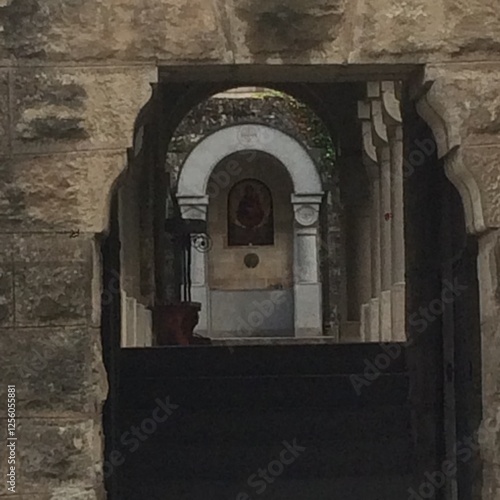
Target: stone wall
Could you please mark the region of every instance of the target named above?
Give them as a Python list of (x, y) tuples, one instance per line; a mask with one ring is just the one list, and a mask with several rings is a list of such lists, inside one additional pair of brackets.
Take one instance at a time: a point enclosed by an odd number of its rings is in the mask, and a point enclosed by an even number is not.
[(494, 59), (500, 43), (500, 19), (495, 0), (410, 0), (403, 5), (395, 0), (344, 0), (282, 1), (220, 0), (216, 2), (173, 0), (154, 0), (140, 6), (131, 0), (103, 5), (96, 0), (69, 3), (58, 0), (3, 0), (0, 6), (1, 59), (15, 58), (29, 62), (77, 62), (82, 65), (91, 61), (188, 63), (197, 62), (212, 62), (232, 64), (257, 62), (358, 64), (367, 63), (405, 62), (409, 63), (450, 60)]
[[(22, 381), (20, 412), (25, 424), (19, 500), (73, 499), (84, 500), (103, 498), (101, 471), (100, 406), (105, 396), (105, 377), (102, 367), (99, 333), (100, 263), (96, 239), (108, 226), (110, 192), (127, 162), (126, 149), (133, 145), (133, 131), (139, 112), (151, 95), (150, 84), (157, 80), (157, 67), (169, 68), (166, 78), (198, 69), (196, 65), (217, 65), (199, 70), (195, 78), (200, 82), (220, 73), (226, 81), (239, 78), (240, 64), (246, 64), (254, 82), (265, 79), (330, 82), (338, 78), (349, 80), (381, 74), (405, 78), (420, 65), (425, 65), (414, 96), (432, 127), (449, 176), (453, 178), (464, 202), (469, 232), (480, 234), (479, 251), (484, 418), (498, 418), (500, 407), (499, 355), (500, 337), (499, 249), (500, 203), (500, 143), (498, 102), (500, 14), (496, 0), (373, 0), (256, 1), (152, 0), (142, 4), (129, 0), (117, 2), (46, 0), (0, 0), (0, 192), (1, 330), (2, 382)], [(496, 500), (500, 494), (499, 431), (481, 448), (485, 473), (482, 500)], [(20, 368), (27, 364), (35, 374), (25, 376)], [(251, 64), (268, 62), (275, 66), (254, 68)]]

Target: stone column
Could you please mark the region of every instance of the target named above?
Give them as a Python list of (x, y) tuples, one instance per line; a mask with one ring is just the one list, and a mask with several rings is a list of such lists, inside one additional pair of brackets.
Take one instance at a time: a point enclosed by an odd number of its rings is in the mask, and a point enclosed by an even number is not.
[[(191, 245), (191, 291), (192, 301), (201, 303), (200, 319), (195, 331), (203, 335), (208, 334), (210, 329), (210, 296), (207, 275), (207, 252), (200, 250), (197, 245)], [(186, 219), (191, 219), (206, 220), (209, 200), (208, 196), (194, 196), (192, 197), (179, 197), (178, 200), (182, 217)]]
[(405, 246), (404, 223), (404, 195), (403, 172), (403, 134), (400, 102), (396, 95), (395, 82), (382, 82), (382, 97), (384, 116), (384, 121), (387, 127), (390, 147), (391, 167), (391, 194), (392, 210), (391, 225), (392, 237), (391, 241), (392, 251), (392, 295), (391, 299), (392, 331), (392, 341), (406, 341), (405, 314), (406, 303), (405, 296)]
[(322, 294), (319, 269), (318, 238), (318, 229), (319, 213), (322, 197), (322, 193), (310, 195), (292, 195), (292, 202), (295, 214), (294, 231), (294, 285), (295, 337), (309, 337), (322, 335)]
[(367, 92), (371, 105), (371, 115), (373, 138), (380, 167), (380, 220), (381, 281), (380, 308), (380, 339), (388, 342), (392, 337), (391, 299), (392, 277), (392, 246), (391, 242), (392, 232), (391, 168), (390, 150), (387, 131), (383, 118), (380, 82), (370, 82), (367, 86)]
[(380, 241), (380, 173), (376, 151), (373, 139), (370, 104), (366, 101), (360, 101), (358, 104), (358, 116), (362, 123), (363, 147), (363, 161), (369, 177), (371, 185), (371, 195), (372, 207), (371, 212), (370, 235), (371, 270), (370, 276), (371, 286), (371, 298), (369, 304), (363, 305), (361, 312), (361, 322), (362, 336), (368, 341), (378, 341), (380, 338), (380, 321), (379, 316), (380, 306), (379, 299), (381, 291), (381, 264)]

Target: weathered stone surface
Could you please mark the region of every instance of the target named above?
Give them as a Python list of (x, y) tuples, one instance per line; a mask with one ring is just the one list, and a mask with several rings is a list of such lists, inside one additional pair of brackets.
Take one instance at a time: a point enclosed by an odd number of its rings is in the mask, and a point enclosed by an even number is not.
[(296, 62), (309, 62), (317, 60), (340, 63), (345, 60), (347, 47), (346, 0), (314, 0), (306, 2), (299, 0), (286, 1), (282, 0), (236, 0), (227, 3), (235, 5), (232, 20), (233, 29), (232, 34), (236, 62), (253, 61), (264, 62), (276, 59), (294, 60)]
[(486, 228), (500, 227), (500, 145), (497, 146), (473, 147), (466, 147), (462, 153), (462, 160), (476, 181), (480, 192)]
[[(35, 498), (34, 495), (40, 495), (42, 499), (69, 499), (88, 500), (96, 498), (93, 492), (100, 479), (100, 461), (102, 449), (98, 423), (91, 419), (79, 420), (55, 419), (28, 419), (20, 418), (17, 422), (17, 491), (27, 498)], [(6, 427), (6, 420), (0, 420), (2, 428)], [(5, 477), (5, 464), (1, 476)], [(0, 487), (5, 488), (5, 480)], [(0, 491), (5, 494), (5, 489)], [(66, 491), (69, 495), (65, 496)]]
[(478, 276), (480, 289), (481, 318), (482, 362), (483, 367), (482, 380), (483, 410), (483, 421), (481, 427), (486, 436), (481, 443), (481, 456), (483, 460), (483, 494), (481, 498), (488, 500), (496, 500), (500, 494), (500, 365), (498, 361), (500, 354), (500, 230), (483, 235), (479, 240)]
[(419, 101), (419, 110), (432, 129), (437, 142), (440, 157), (448, 154), (446, 161), (447, 174), (459, 190), (463, 200), (468, 230), (474, 232), (481, 232), (488, 228), (497, 227), (500, 220), (500, 200), (497, 192), (500, 172), (496, 150), (500, 144), (500, 102), (496, 88), (500, 72), (500, 64), (485, 63), (470, 67), (464, 64), (427, 66), (424, 80), (432, 85), (426, 94)]
[[(0, 419), (0, 438), (2, 443), (4, 443), (3, 446), (5, 446), (7, 442), (7, 421), (4, 417), (4, 412), (2, 412)], [(8, 470), (7, 454), (3, 451), (0, 455), (0, 472), (2, 479), (5, 478)], [(8, 495), (7, 485), (7, 481), (3, 479), (0, 483), (0, 497), (1, 499), (3, 494)]]
[(31, 493), (27, 495), (19, 495), (9, 494), (5, 496), (0, 494), (0, 500), (103, 500), (106, 498), (104, 494), (97, 493), (95, 489), (86, 489), (84, 490), (73, 487), (59, 487), (54, 489), (53, 489), (51, 493), (39, 495)]
[[(102, 357), (100, 347), (100, 334), (97, 329), (75, 328), (51, 328), (47, 329), (2, 329), (0, 343), (0, 361), (2, 368), (2, 379), (7, 384), (15, 384), (17, 389), (17, 402), (16, 409), (18, 417), (69, 417), (81, 414), (92, 416), (100, 412), (102, 403), (106, 396), (106, 378), (102, 368)], [(6, 387), (3, 383), (0, 389), (0, 397), (6, 401)], [(6, 418), (6, 410), (4, 406), (0, 411), (0, 417)]]
[(14, 319), (14, 299), (13, 275), (9, 263), (0, 264), (0, 327), (12, 326)]
[(7, 70), (0, 70), (0, 157), (9, 153), (10, 151), (10, 131), (9, 114), (10, 116), (9, 97), (10, 93), (9, 88), (10, 72)]
[(181, 60), (224, 60), (226, 52), (223, 33), (219, 26), (214, 3), (203, 0), (149, 0), (140, 3), (130, 0), (116, 0), (105, 3), (95, 0), (74, 0), (70, 2), (61, 0), (7, 0), (0, 4), (0, 33), (4, 36), (0, 47), (5, 47), (3, 57), (11, 56), (28, 59), (64, 61), (105, 60), (154, 60), (158, 59)]
[(15, 314), (16, 318), (16, 325), (23, 326), (72, 325), (86, 325), (90, 317), (89, 304), (91, 281), (90, 267), (84, 263), (61, 264), (57, 262), (44, 262), (36, 264), (26, 264), (16, 266), (15, 282), (16, 298)]
[(84, 235), (65, 234), (54, 238), (46, 235), (15, 237), (11, 244), (13, 251), (14, 292), (16, 297), (15, 310), (15, 322), (18, 327), (61, 325), (83, 325), (89, 323), (92, 304), (92, 268), (91, 238)]
[(210, 62), (223, 63), (274, 60), (293, 63), (298, 61), (337, 62), (403, 61), (413, 63), (447, 59), (493, 59), (500, 46), (500, 17), (496, 0), (408, 0), (403, 3), (397, 0), (313, 0), (308, 2), (284, 0), (219, 0), (215, 3), (199, 0), (149, 0), (139, 5), (131, 0), (116, 0), (105, 5), (98, 1), (28, 0), (4, 0), (0, 6), (0, 60), (12, 57), (29, 61), (163, 61), (169, 64), (188, 62)]
[(364, 2), (357, 1), (356, 15), (351, 21), (354, 28), (353, 49), (349, 58), (349, 62), (388, 61), (409, 62), (413, 63), (461, 58), (469, 59), (473, 53), (477, 59), (495, 59), (494, 55), (498, 50), (500, 42), (500, 17), (496, 0), (440, 0), (408, 0), (403, 3), (397, 0), (369, 0)]
[(31, 152), (107, 148), (126, 148), (132, 145), (134, 123), (141, 108), (151, 96), (151, 85), (156, 79), (156, 71), (150, 67), (138, 66), (123, 68), (48, 68), (40, 69), (28, 68), (16, 70), (14, 79), (13, 130), (14, 150), (23, 153)]
[(89, 152), (33, 156), (16, 156), (5, 161), (0, 173), (0, 208), (5, 209), (0, 220), (0, 229), (9, 231), (30, 230), (86, 231), (99, 233), (106, 227), (109, 215), (108, 203), (113, 184), (127, 163), (125, 151)]
[(449, 45), (454, 57), (469, 58), (472, 53), (476, 59), (489, 59), (500, 50), (500, 14), (497, 0), (444, 0), (445, 9), (449, 34)]
[(24, 264), (46, 262), (70, 263), (79, 262), (86, 262), (91, 258), (94, 235), (82, 233), (52, 234), (22, 234), (0, 235), (0, 245), (4, 243), (7, 248), (7, 253), (14, 263)]
[(447, 127), (451, 147), (457, 144), (500, 144), (500, 97), (498, 93), (498, 81), (500, 77), (500, 63), (483, 63), (472, 66), (463, 64), (450, 66), (446, 65), (428, 65), (425, 72), (425, 80), (434, 82), (427, 96), (427, 100), (442, 118)]
[(398, 0), (369, 0), (365, 2), (358, 1), (357, 17), (351, 21), (354, 27), (353, 50), (349, 57), (349, 61), (356, 62), (367, 61), (380, 58), (390, 61), (405, 59), (417, 63), (433, 57), (436, 52), (445, 51), (447, 22), (444, 3), (433, 0), (408, 0), (403, 3)]

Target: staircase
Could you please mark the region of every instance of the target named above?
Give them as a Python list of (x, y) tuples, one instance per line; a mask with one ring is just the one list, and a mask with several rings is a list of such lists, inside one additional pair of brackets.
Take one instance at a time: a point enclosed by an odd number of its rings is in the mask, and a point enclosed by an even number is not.
[(362, 385), (358, 394), (353, 387), (352, 375), (363, 375), (366, 360), (375, 361), (383, 351), (378, 344), (319, 345), (162, 348), (122, 350), (118, 407), (118, 431), (114, 449), (121, 453), (113, 474), (117, 474), (120, 500), (353, 500), (404, 500), (411, 483), (412, 460), (407, 381), (404, 353), (397, 358), (368, 386)]

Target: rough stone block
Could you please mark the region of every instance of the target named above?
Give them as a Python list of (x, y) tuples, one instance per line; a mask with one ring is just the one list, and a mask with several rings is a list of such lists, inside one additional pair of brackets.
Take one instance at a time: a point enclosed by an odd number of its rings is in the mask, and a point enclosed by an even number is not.
[(299, 0), (286, 1), (282, 0), (235, 0), (234, 5), (234, 14), (230, 17), (235, 28), (232, 32), (236, 62), (252, 60), (258, 62), (268, 62), (274, 58), (306, 63), (317, 60), (340, 63), (347, 57), (347, 38), (346, 0), (314, 0), (306, 2)]
[(427, 95), (427, 99), (429, 103), (443, 119), (447, 127), (449, 144), (450, 148), (457, 144), (488, 145), (500, 143), (500, 102), (497, 89), (500, 76), (500, 63), (484, 63), (480, 64), (458, 64), (451, 67), (447, 65), (430, 65), (426, 68), (425, 79), (434, 82)]
[[(20, 327), (59, 325), (78, 325), (89, 324), (95, 304), (93, 298), (96, 292), (92, 287), (94, 254), (94, 235), (82, 234), (48, 234), (14, 235), (9, 236), (11, 267), (14, 274), (15, 316), (15, 324)], [(0, 268), (7, 265), (0, 262)]]
[(0, 156), (10, 154), (10, 131), (9, 118), (10, 114), (9, 95), (10, 95), (9, 88), (9, 84), (10, 74), (8, 70), (0, 70)]
[[(7, 487), (6, 476), (8, 469), (7, 457), (7, 453), (5, 453), (5, 446), (7, 442), (7, 420), (4, 418), (0, 418), (0, 438), (2, 445), (4, 449), (0, 455), (0, 473), (2, 480), (0, 483), (0, 499), (4, 495), (9, 494), (11, 499), (13, 495), (8, 492)], [(6, 401), (5, 397), (2, 401)], [(2, 417), (4, 416), (2, 413)]]
[[(93, 247), (95, 238), (93, 234), (69, 232), (65, 233), (16, 234), (7, 236), (11, 247), (10, 258), (13, 262), (20, 264), (32, 264), (42, 262), (57, 262), (61, 263), (88, 262), (92, 256)], [(2, 236), (0, 236), (0, 243), (2, 243)]]
[(87, 324), (90, 315), (91, 279), (89, 266), (83, 263), (63, 264), (55, 262), (45, 262), (37, 264), (16, 265), (15, 282), (16, 304), (15, 308), (16, 322), (17, 326), (82, 325)]
[(495, 228), (500, 227), (500, 143), (498, 146), (476, 147), (468, 147), (464, 148), (462, 158), (463, 164), (471, 173), (478, 186), (481, 197), (482, 208), (486, 227)]
[[(99, 433), (100, 426), (93, 420), (37, 419), (18, 419), (17, 436), (17, 490), (31, 500), (36, 494), (45, 499), (93, 499), (92, 492), (100, 479), (99, 474), (102, 449)], [(0, 421), (1, 426), (5, 428), (5, 421)], [(68, 497), (61, 494), (68, 492)], [(4, 477), (4, 469), (1, 476)]]
[(107, 226), (109, 215), (108, 203), (113, 184), (126, 164), (125, 151), (121, 152), (88, 152), (32, 156), (19, 155), (7, 160), (0, 170), (0, 208), (5, 205), (9, 210), (0, 220), (0, 230), (9, 231), (86, 231), (98, 233), (103, 231)]
[(4, 264), (0, 263), (0, 327), (12, 326), (14, 321), (14, 300), (13, 273), (8, 263)]
[(413, 63), (454, 58), (471, 59), (473, 53), (478, 60), (495, 59), (491, 56), (499, 50), (500, 40), (500, 17), (496, 0), (443, 0), (439, 1), (429, 0), (408, 0), (403, 4), (397, 0), (368, 0), (364, 2), (358, 2), (351, 21), (354, 28), (353, 50), (349, 58), (351, 62), (383, 61), (388, 62), (409, 62)]
[(454, 57), (469, 58), (473, 55), (477, 60), (488, 59), (500, 50), (500, 15), (497, 0), (444, 0), (443, 2), (448, 23), (449, 47)]
[(446, 13), (442, 2), (437, 2), (433, 0), (409, 0), (403, 4), (397, 0), (369, 0), (365, 2), (358, 2), (357, 14), (352, 20), (354, 28), (353, 50), (348, 59), (353, 62), (376, 60), (394, 61), (396, 59), (406, 59), (417, 63), (432, 57), (435, 53), (444, 50), (445, 39), (447, 32)]
[(79, 489), (78, 487), (61, 487), (55, 488), (49, 493), (40, 495), (31, 493), (27, 495), (22, 494), (18, 495), (9, 494), (4, 496), (0, 494), (0, 500), (75, 500), (103, 500), (107, 497), (94, 489)]
[(14, 56), (19, 59), (61, 61), (117, 60), (140, 61), (161, 59), (178, 60), (186, 59), (206, 61), (223, 58), (226, 51), (223, 28), (219, 25), (215, 4), (204, 0), (192, 0), (186, 3), (175, 0), (153, 0), (139, 4), (132, 0), (122, 0), (105, 4), (97, 0), (67, 2), (59, 0), (5, 0), (1, 6), (0, 29), (3, 52), (0, 57)]
[(24, 68), (16, 70), (14, 80), (13, 146), (15, 151), (24, 153), (28, 152), (107, 148), (126, 148), (132, 145), (134, 123), (141, 108), (151, 96), (151, 83), (156, 82), (156, 71), (149, 67), (133, 66), (134, 67), (90, 68)]
[[(0, 365), (2, 369), (2, 380), (7, 384), (15, 384), (17, 392), (17, 415), (22, 417), (41, 416), (73, 416), (77, 414), (93, 415), (100, 412), (102, 402), (106, 396), (107, 385), (102, 360), (100, 332), (96, 329), (74, 328), (45, 328), (43, 329), (2, 329), (0, 341)], [(0, 399), (6, 401), (6, 385), (1, 385), (0, 390)], [(0, 417), (5, 417), (6, 410), (4, 405), (0, 410)]]

